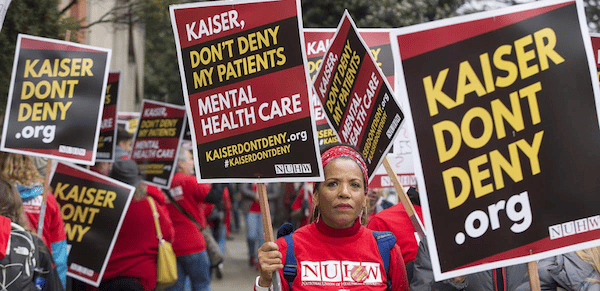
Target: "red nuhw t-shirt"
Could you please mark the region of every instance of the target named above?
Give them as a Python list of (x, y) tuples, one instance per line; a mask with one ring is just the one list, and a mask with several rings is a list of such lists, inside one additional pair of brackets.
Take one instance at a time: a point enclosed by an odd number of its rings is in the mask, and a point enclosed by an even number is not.
[[(413, 261), (416, 257), (418, 249), (418, 243), (415, 236), (416, 231), (402, 203), (399, 203), (376, 214), (370, 218), (367, 227), (370, 229), (378, 231), (391, 231), (395, 236), (397, 241), (397, 245), (400, 246), (405, 264)], [(423, 221), (422, 211), (420, 206), (414, 205), (414, 208), (420, 220)]]

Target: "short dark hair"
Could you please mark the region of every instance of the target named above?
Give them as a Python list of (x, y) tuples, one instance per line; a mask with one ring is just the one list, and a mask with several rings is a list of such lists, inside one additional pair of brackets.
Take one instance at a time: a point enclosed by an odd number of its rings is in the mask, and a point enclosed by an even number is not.
[(126, 130), (125, 129), (121, 129), (119, 128), (117, 132), (117, 144), (123, 141), (129, 140), (133, 138), (133, 135)]

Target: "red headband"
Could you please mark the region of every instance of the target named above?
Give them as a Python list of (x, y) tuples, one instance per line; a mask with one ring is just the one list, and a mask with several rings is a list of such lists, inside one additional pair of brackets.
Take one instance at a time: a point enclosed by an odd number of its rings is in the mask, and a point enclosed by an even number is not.
[(365, 185), (368, 184), (368, 177), (366, 164), (361, 154), (352, 148), (344, 145), (339, 145), (341, 146), (336, 146), (331, 148), (327, 150), (321, 155), (322, 159), (322, 163), (323, 169), (331, 161), (336, 158), (344, 156), (350, 158), (357, 163), (361, 170), (363, 174), (364, 180)]

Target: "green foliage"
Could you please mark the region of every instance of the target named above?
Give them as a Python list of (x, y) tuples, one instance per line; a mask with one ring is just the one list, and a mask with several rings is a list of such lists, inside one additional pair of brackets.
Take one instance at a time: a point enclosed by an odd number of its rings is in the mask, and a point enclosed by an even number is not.
[(64, 22), (59, 20), (58, 0), (13, 0), (10, 4), (3, 24), (0, 33), (0, 114), (3, 116), (5, 112), (8, 95), (15, 51), (18, 34), (25, 34), (56, 39), (64, 39), (65, 30), (62, 25)]
[(358, 27), (363, 28), (369, 27), (374, 28), (386, 28), (401, 27), (444, 18), (452, 16), (458, 7), (464, 3), (464, 0), (380, 0), (376, 1), (366, 0), (351, 0), (347, 1), (325, 0), (313, 1), (315, 0), (302, 0), (303, 22), (305, 27), (313, 27), (317, 28), (328, 27), (337, 27), (345, 9), (347, 9), (350, 15)]
[(584, 0), (585, 6), (585, 11), (589, 29), (590, 32), (596, 33), (600, 32), (600, 7), (597, 5), (600, 3), (596, 0)]
[[(145, 23), (145, 51), (144, 98), (177, 104), (184, 104), (183, 95), (176, 51), (175, 41), (170, 21), (169, 8), (169, 4), (178, 4), (171, 0), (143, 0), (145, 14), (143, 18)], [(184, 1), (177, 1), (180, 3)]]
[[(302, 0), (303, 21), (305, 27), (337, 27), (343, 13), (347, 8), (359, 27), (398, 27), (448, 17), (465, 0), (349, 0), (345, 1), (333, 0)], [(183, 104), (183, 95), (174, 38), (171, 26), (168, 8), (170, 4), (189, 2), (184, 0), (173, 1), (165, 0), (139, 0), (144, 2), (144, 14), (143, 19), (146, 27), (145, 50), (145, 67), (144, 98), (177, 104)]]

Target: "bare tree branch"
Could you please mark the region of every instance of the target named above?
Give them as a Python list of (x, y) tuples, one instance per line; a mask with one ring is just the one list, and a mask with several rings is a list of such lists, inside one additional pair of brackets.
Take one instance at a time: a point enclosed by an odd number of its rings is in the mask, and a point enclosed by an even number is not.
[(72, 0), (68, 5), (59, 12), (59, 15), (62, 15), (78, 2), (78, 0)]

